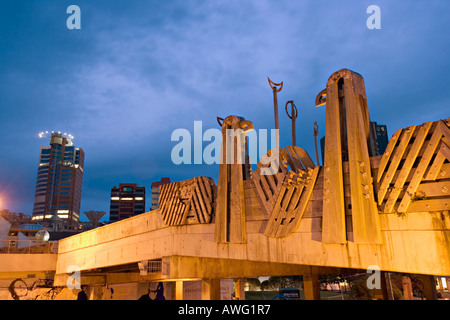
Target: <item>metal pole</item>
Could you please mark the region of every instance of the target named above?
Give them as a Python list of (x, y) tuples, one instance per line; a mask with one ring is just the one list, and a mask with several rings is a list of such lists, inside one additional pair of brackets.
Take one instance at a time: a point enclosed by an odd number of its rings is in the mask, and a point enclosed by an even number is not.
[[(273, 90), (274, 106), (275, 127), (276, 131), (276, 147), (278, 150), (280, 146), (279, 129), (278, 108), (278, 104), (277, 93), (281, 91), (283, 86), (283, 82), (279, 83), (275, 83), (268, 78), (269, 84)], [(276, 87), (280, 86), (279, 87), (279, 88)]]
[(390, 272), (386, 272), (386, 275), (388, 284), (389, 294), (389, 298), (390, 300), (394, 300), (393, 290), (391, 282)]
[[(286, 103), (285, 108), (286, 113), (288, 116), (292, 121), (292, 140), (293, 146), (296, 146), (296, 130), (295, 121), (298, 115), (298, 111), (293, 101), (291, 100)], [(290, 105), (291, 103), (291, 114), (289, 114), (287, 107), (289, 103)]]
[(314, 123), (314, 132), (315, 148), (316, 156), (317, 166), (320, 166), (319, 156), (318, 149), (317, 140), (317, 136), (319, 131), (318, 130), (318, 125), (316, 121)]

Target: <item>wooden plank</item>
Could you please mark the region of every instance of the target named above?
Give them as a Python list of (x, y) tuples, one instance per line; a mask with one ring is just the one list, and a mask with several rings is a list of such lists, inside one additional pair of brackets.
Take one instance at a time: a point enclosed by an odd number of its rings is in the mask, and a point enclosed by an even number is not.
[(169, 191), (172, 186), (172, 183), (168, 184), (167, 184), (160, 187), (160, 193), (161, 195), (159, 200), (160, 208), (160, 212), (163, 219), (165, 222), (166, 208), (168, 199), (170, 194)]
[(422, 196), (426, 198), (433, 197), (441, 197), (445, 196), (450, 198), (450, 181), (441, 181), (437, 182), (422, 182), (419, 186), (416, 192), (418, 194), (424, 195)]
[[(394, 206), (403, 187), (407, 179), (416, 160), (418, 154), (433, 123), (432, 122), (428, 122), (421, 125), (417, 131), (418, 132), (416, 136), (414, 141), (400, 172), (393, 181), (395, 181), (394, 187), (391, 191), (384, 207), (383, 212), (393, 212)], [(382, 199), (380, 193), (378, 193), (378, 204), (381, 204)]]
[(288, 163), (292, 163), (291, 168), (292, 171), (297, 172), (300, 170), (304, 170), (307, 168), (305, 168), (300, 160), (297, 155), (294, 148), (292, 146), (288, 146), (284, 148), (288, 151), (287, 156), (289, 160), (288, 159)]
[(337, 81), (333, 83), (327, 83), (326, 127), (325, 134), (324, 163), (324, 183), (323, 216), (322, 243), (346, 243), (345, 212), (344, 202), (343, 179), (341, 136), (339, 105)]
[(450, 163), (444, 163), (441, 168), (440, 173), (438, 175), (437, 180), (442, 179), (446, 179), (450, 178)]
[(378, 172), (377, 181), (378, 183), (381, 179), (385, 169), (390, 159), (397, 142), (401, 135), (402, 129), (398, 129), (392, 136), (388, 143), (388, 145), (381, 159), (378, 168)]
[[(304, 190), (304, 186), (303, 185), (301, 186), (295, 186), (295, 190), (288, 207), (286, 210), (286, 213), (285, 218), (288, 224), (292, 223), (295, 218), (297, 214), (297, 209), (301, 199), (302, 195), (302, 191)], [(287, 225), (286, 228), (290, 228)]]
[[(434, 131), (430, 140), (427, 145), (424, 153), (422, 157), (418, 166), (414, 172), (414, 176), (410, 182), (405, 194), (398, 208), (398, 212), (406, 212), (413, 196), (417, 189), (434, 154), (438, 145), (441, 140), (443, 134), (443, 130), (448, 129), (441, 121), (439, 121)], [(445, 126), (445, 128), (442, 127)]]
[(293, 232), (298, 228), (311, 198), (320, 168), (321, 167), (315, 167), (312, 174), (311, 179), (308, 184), (301, 197), (300, 203), (297, 209), (294, 220), (286, 227), (283, 233), (279, 234), (279, 236), (285, 236)]
[(281, 208), (281, 202), (284, 196), (287, 191), (287, 187), (282, 187), (275, 204), (268, 221), (267, 224), (264, 234), (269, 237), (273, 237), (274, 236), (279, 225), (278, 219), (279, 219), (280, 212)]
[[(172, 219), (171, 225), (180, 225), (184, 224), (188, 213), (189, 213), (191, 207), (192, 195), (192, 185), (195, 178), (194, 179), (186, 180), (179, 183), (179, 187), (178, 192), (174, 194), (174, 203)], [(180, 197), (185, 197), (188, 199), (182, 202)]]
[(283, 203), (281, 204), (284, 211), (288, 211), (287, 210), (292, 200), (292, 197), (296, 189), (297, 188), (293, 185), (292, 185), (288, 187), (288, 192), (284, 199)]
[(268, 199), (269, 200), (270, 200), (274, 193), (274, 190), (271, 189), (269, 184), (266, 178), (266, 175), (262, 175), (260, 176), (261, 186)]
[[(205, 206), (206, 206), (205, 210), (208, 217), (211, 215), (212, 209), (212, 205), (211, 207), (212, 201), (212, 194), (207, 190), (207, 186), (209, 186), (209, 181), (203, 178), (204, 177), (200, 177), (197, 181), (197, 185), (198, 185), (197, 189), (199, 188), (200, 195), (199, 196), (202, 200)], [(210, 219), (204, 219), (206, 220), (204, 221), (208, 220)]]
[(255, 172), (254, 170), (252, 177), (252, 181), (259, 197), (260, 197), (261, 201), (263, 201), (265, 206), (267, 204), (265, 204), (269, 197), (266, 195), (260, 182), (260, 178), (261, 176), (258, 169)]
[(292, 185), (288, 187), (288, 190), (284, 196), (282, 201), (280, 205), (282, 205), (281, 206), (277, 219), (278, 223), (278, 227), (273, 236), (276, 237), (280, 237), (281, 234), (283, 234), (283, 230), (286, 229), (289, 222), (286, 217), (290, 214), (287, 210), (289, 206), (292, 199), (292, 196), (295, 190), (295, 186)]
[(199, 196), (195, 190), (192, 197), (192, 201), (191, 206), (194, 210), (195, 217), (198, 223), (204, 223), (206, 220), (206, 211), (205, 213), (204, 207), (201, 206)]
[[(229, 215), (229, 239), (230, 243), (246, 243), (245, 205), (243, 175), (243, 167), (242, 162), (237, 161), (242, 153), (241, 147), (242, 149), (245, 145), (243, 143), (244, 135), (238, 135), (236, 139), (237, 141), (235, 148), (235, 164), (231, 165), (230, 168), (229, 186), (230, 190), (229, 195), (229, 201), (230, 209), (228, 213)], [(234, 122), (231, 128), (235, 130), (240, 129), (240, 122)]]
[(433, 162), (429, 168), (423, 180), (436, 180), (443, 164), (446, 159), (446, 158), (443, 153), (439, 152), (438, 152)]
[(203, 199), (200, 189), (196, 187), (195, 186), (193, 194), (192, 199), (195, 204), (195, 205), (197, 216), (198, 223), (205, 223), (208, 219), (208, 215), (209, 217), (208, 211)]
[(175, 196), (178, 189), (179, 182), (176, 182), (172, 184), (169, 184), (169, 189), (167, 190), (168, 194), (168, 196), (163, 209), (163, 218), (167, 225), (171, 225), (170, 224), (169, 220), (171, 219), (172, 209)]
[(180, 212), (183, 212), (185, 208), (185, 205), (180, 201), (179, 197), (181, 190), (181, 183), (177, 183), (177, 187), (174, 191), (171, 201), (171, 206), (169, 210), (168, 217), (169, 215), (169, 225), (176, 225), (179, 223), (180, 217), (179, 219)]
[(229, 127), (225, 122), (222, 127), (222, 138), (221, 159), (221, 163), (219, 166), (219, 171), (218, 188), (216, 203), (215, 230), (215, 241), (221, 243), (228, 242), (228, 236), (227, 238), (228, 228), (227, 224), (228, 200), (228, 173), (230, 164), (226, 164), (226, 152), (227, 146), (226, 131)]
[(450, 161), (450, 151), (449, 147), (446, 143), (442, 143), (442, 144), (439, 150), (439, 153), (444, 155), (447, 160)]
[(297, 146), (296, 145), (293, 149), (295, 153), (302, 163), (302, 164), (306, 171), (309, 168), (313, 169), (315, 166), (315, 165), (308, 153), (302, 148)]
[(404, 129), (400, 138), (400, 142), (394, 150), (394, 154), (391, 158), (389, 166), (387, 171), (384, 175), (379, 188), (378, 197), (378, 204), (381, 204), (385, 196), (386, 192), (389, 187), (393, 177), (399, 165), (405, 151), (406, 147), (407, 147), (412, 136), (417, 126), (412, 126)]
[[(189, 185), (186, 181), (182, 181), (179, 185), (178, 193), (174, 193), (174, 202), (173, 213), (172, 217), (173, 217), (171, 225), (180, 225), (184, 223), (184, 214), (189, 212), (190, 206), (191, 196), (188, 191)], [(181, 201), (181, 197), (185, 197), (189, 199), (184, 201), (184, 202), (188, 203), (187, 205)]]
[(260, 171), (262, 166), (259, 161), (258, 168), (253, 173), (252, 178), (257, 194), (260, 199), (262, 205), (265, 210), (266, 214), (270, 215), (274, 208), (274, 205), (280, 193), (286, 172), (287, 172), (286, 167), (281, 161), (280, 164), (280, 172), (273, 175), (261, 175)]
[(381, 243), (382, 239), (380, 223), (378, 215), (378, 210), (373, 192), (372, 178), (371, 174), (370, 161), (367, 143), (367, 129), (369, 120), (364, 112), (364, 104), (361, 98), (355, 91), (357, 91), (357, 83), (352, 80), (359, 77), (354, 74), (352, 79), (345, 79), (344, 83), (345, 103), (347, 131), (347, 137), (349, 161), (348, 160), (349, 168), (351, 192), (352, 218), (354, 243)]
[(206, 196), (210, 199), (214, 198), (213, 197), (213, 190), (212, 186), (214, 183), (214, 181), (210, 178), (205, 177), (201, 177), (203, 184), (204, 188), (205, 186)]
[(276, 183), (273, 175), (262, 175), (261, 178), (266, 180), (269, 187), (270, 193), (272, 195), (274, 195), (275, 194), (277, 189), (277, 185)]
[(448, 199), (437, 199), (423, 200), (411, 201), (411, 202), (406, 212), (428, 212), (441, 211), (450, 210), (450, 199), (446, 198)]
[(263, 201), (268, 214), (273, 210), (273, 205), (274, 195), (271, 190), (268, 184), (264, 175), (260, 175), (260, 177), (258, 181), (257, 181), (260, 188), (264, 196), (264, 198), (262, 198)]
[[(298, 207), (305, 185), (303, 184), (300, 185), (295, 187), (295, 192), (292, 197), (292, 199), (287, 210), (288, 211), (290, 212), (295, 210)], [(322, 200), (323, 198), (323, 194), (321, 191), (320, 195), (321, 196), (316, 199), (318, 200)]]

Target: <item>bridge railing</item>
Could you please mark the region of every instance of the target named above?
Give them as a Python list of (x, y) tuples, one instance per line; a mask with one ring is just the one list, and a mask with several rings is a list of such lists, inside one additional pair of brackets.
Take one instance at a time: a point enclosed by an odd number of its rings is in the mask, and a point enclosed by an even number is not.
[(0, 254), (54, 254), (58, 253), (58, 241), (51, 241), (29, 240), (0, 240)]

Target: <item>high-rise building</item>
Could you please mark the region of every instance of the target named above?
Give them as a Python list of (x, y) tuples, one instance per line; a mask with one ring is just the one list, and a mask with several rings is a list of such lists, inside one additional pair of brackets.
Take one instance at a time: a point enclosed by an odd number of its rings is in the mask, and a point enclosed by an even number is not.
[(376, 132), (377, 141), (378, 153), (381, 155), (383, 155), (387, 147), (389, 140), (387, 132), (387, 126), (385, 125), (379, 125), (375, 122), (374, 121)]
[(370, 140), (372, 141), (371, 145), (372, 151), (370, 154), (372, 156), (379, 155), (383, 155), (388, 144), (387, 127), (386, 125), (378, 125), (377, 122), (371, 121), (370, 122)]
[(49, 222), (53, 221), (57, 218), (61, 219), (69, 225), (76, 225), (79, 220), (80, 214), (81, 197), (84, 162), (84, 151), (80, 148), (74, 146), (72, 140), (72, 136), (63, 135), (60, 133), (52, 133), (50, 140), (50, 146), (41, 147), (40, 153), (32, 220), (38, 222)]
[(324, 164), (324, 158), (325, 142), (325, 136), (323, 136), (320, 140), (320, 144), (321, 156), (322, 164)]
[(170, 178), (166, 177), (162, 177), (160, 181), (153, 182), (151, 185), (151, 193), (152, 191), (151, 198), (151, 205), (150, 210), (154, 210), (159, 208), (159, 197), (160, 191), (159, 187), (162, 185), (166, 184), (171, 183)]
[(134, 183), (121, 183), (118, 187), (114, 186), (111, 190), (110, 215), (110, 221), (117, 221), (131, 217), (145, 212), (145, 187), (139, 187)]
[[(387, 133), (387, 125), (378, 125), (377, 122), (370, 121), (370, 128), (368, 144), (369, 152), (370, 156), (383, 155), (387, 147), (389, 140)], [(320, 139), (320, 145), (322, 157), (322, 163), (324, 163), (324, 154), (325, 140), (325, 136)]]

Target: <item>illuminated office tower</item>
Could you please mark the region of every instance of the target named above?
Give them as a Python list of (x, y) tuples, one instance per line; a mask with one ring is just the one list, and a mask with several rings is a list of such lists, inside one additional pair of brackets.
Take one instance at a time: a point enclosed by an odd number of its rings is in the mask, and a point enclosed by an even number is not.
[(159, 200), (160, 190), (160, 186), (166, 184), (171, 183), (170, 178), (166, 177), (162, 177), (160, 181), (152, 182), (151, 185), (151, 205), (150, 210), (155, 210), (159, 208)]
[[(72, 142), (73, 136), (54, 132), (51, 135), (50, 142), (50, 146), (41, 147), (40, 152), (35, 195), (32, 220), (38, 222), (50, 222), (61, 219), (69, 225), (75, 226), (79, 222), (84, 161), (84, 151), (80, 148), (75, 147)], [(44, 133), (39, 134), (42, 137)]]
[(134, 183), (121, 183), (118, 187), (114, 186), (111, 190), (110, 215), (110, 221), (116, 221), (125, 219), (145, 212), (145, 187), (139, 187)]

